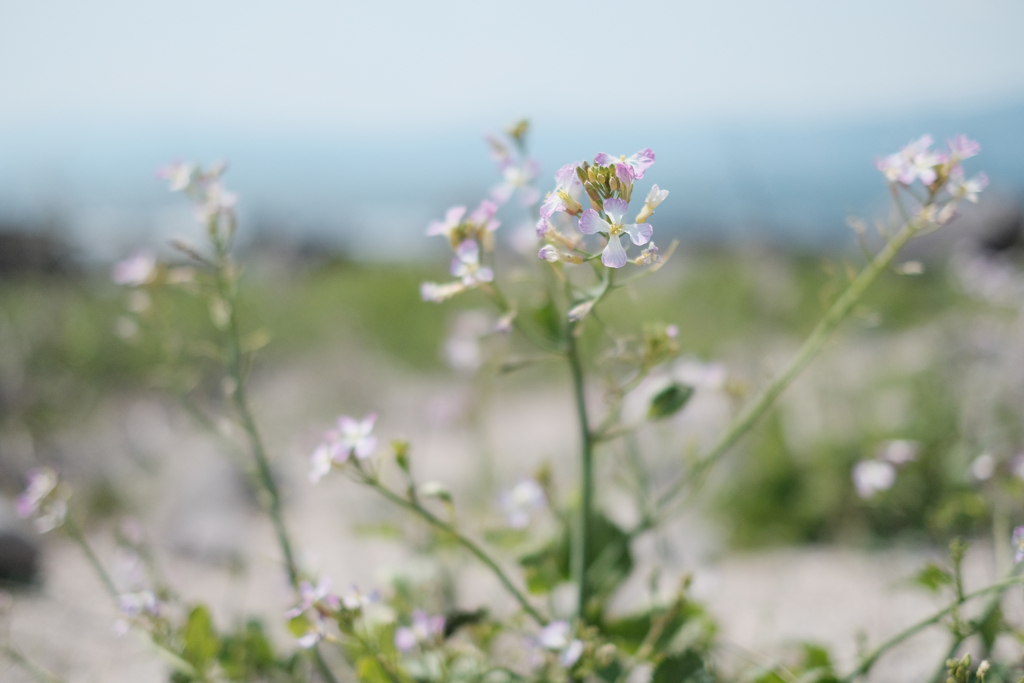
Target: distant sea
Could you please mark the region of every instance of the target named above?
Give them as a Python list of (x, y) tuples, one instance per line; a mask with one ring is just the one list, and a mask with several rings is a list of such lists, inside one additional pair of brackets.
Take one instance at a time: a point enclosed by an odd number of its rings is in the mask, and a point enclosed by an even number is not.
[[(43, 125), (13, 129), (0, 127), (0, 229), (55, 230), (87, 260), (111, 260), (142, 244), (159, 245), (169, 236), (197, 232), (183, 199), (170, 195), (154, 175), (155, 167), (172, 159), (228, 160), (227, 186), (239, 194), (243, 235), (349, 251), (356, 257), (387, 260), (414, 258), (432, 246), (422, 233), (427, 223), (453, 204), (475, 205), (499, 179), (479, 128), (423, 134), (258, 135), (219, 130)], [(639, 196), (654, 182), (672, 193), (652, 220), (659, 234), (714, 241), (752, 240), (815, 247), (848, 242), (847, 215), (885, 216), (888, 193), (872, 161), (925, 132), (940, 141), (961, 131), (982, 142), (983, 154), (967, 163), (969, 171), (985, 170), (1002, 198), (1024, 197), (1024, 102), (980, 111), (902, 115), (888, 119), (818, 123), (710, 124), (638, 128), (627, 123), (610, 122), (606, 130), (582, 130), (535, 120), (531, 143), (545, 172), (538, 185), (543, 192), (553, 186), (552, 173), (565, 162), (592, 158), (595, 153), (629, 154), (647, 145), (656, 151), (657, 162), (636, 190)], [(526, 214), (513, 203), (501, 212), (506, 234), (521, 226)]]

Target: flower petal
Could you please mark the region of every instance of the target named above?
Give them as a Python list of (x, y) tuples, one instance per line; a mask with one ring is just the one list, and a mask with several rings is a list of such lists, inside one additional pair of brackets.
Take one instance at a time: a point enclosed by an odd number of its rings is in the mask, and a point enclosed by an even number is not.
[(589, 209), (584, 211), (579, 220), (579, 229), (584, 234), (594, 234), (601, 231), (606, 231), (610, 229), (610, 224), (600, 217), (599, 213), (593, 209)]
[(624, 217), (628, 209), (628, 204), (625, 200), (618, 198), (611, 198), (604, 201), (604, 210), (611, 220), (613, 224), (621, 224)]
[(602, 253), (601, 261), (605, 265), (612, 268), (622, 268), (627, 262), (627, 255), (621, 244), (619, 236), (611, 236), (608, 243)]
[(644, 245), (650, 240), (653, 234), (653, 227), (648, 223), (623, 225), (623, 231), (628, 234), (632, 242), (637, 245)]
[(625, 160), (632, 168), (636, 179), (642, 179), (646, 170), (655, 163), (655, 153), (649, 148), (645, 148)]
[(609, 165), (618, 161), (618, 158), (607, 154), (602, 152), (597, 154), (594, 158), (594, 164), (598, 166), (605, 166)]

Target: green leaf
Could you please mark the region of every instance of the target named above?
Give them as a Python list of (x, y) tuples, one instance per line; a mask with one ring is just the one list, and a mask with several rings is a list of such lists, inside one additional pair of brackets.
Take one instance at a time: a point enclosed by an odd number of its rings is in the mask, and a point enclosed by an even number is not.
[(690, 400), (694, 392), (693, 387), (678, 383), (674, 383), (658, 393), (652, 400), (648, 412), (648, 418), (652, 420), (662, 419), (673, 415), (681, 410)]
[(218, 659), (225, 677), (234, 681), (243, 681), (266, 678), (265, 674), (275, 668), (276, 660), (272, 647), (265, 634), (261, 623), (257, 620), (249, 620), (239, 631), (224, 636)]
[(555, 341), (560, 340), (564, 324), (558, 310), (557, 306), (549, 299), (544, 305), (532, 311), (532, 316), (535, 323), (539, 326), (546, 336)]
[[(608, 597), (628, 576), (633, 568), (633, 560), (629, 545), (629, 536), (604, 516), (598, 514), (592, 518), (589, 533), (589, 544), (591, 551), (591, 558), (587, 568), (588, 577), (594, 590), (594, 596), (599, 602)], [(563, 528), (561, 533), (545, 547), (522, 558), (520, 563), (524, 570), (528, 591), (542, 594), (550, 591), (557, 585), (570, 579), (571, 536), (568, 529)]]
[(387, 672), (376, 658), (371, 656), (364, 656), (357, 661), (356, 668), (358, 680), (368, 683), (392, 683)]
[(181, 657), (201, 671), (205, 669), (217, 654), (220, 648), (220, 643), (212, 622), (209, 612), (205, 606), (199, 605), (191, 611), (184, 629), (184, 638), (185, 644)]
[(943, 586), (952, 585), (954, 578), (950, 572), (935, 563), (931, 562), (922, 567), (913, 579), (913, 582), (925, 588), (934, 592), (938, 592)]
[(697, 681), (702, 682), (712, 680), (705, 668), (703, 659), (696, 651), (688, 650), (680, 654), (667, 657), (655, 668), (650, 683), (683, 683), (687, 681)]
[(984, 646), (985, 654), (990, 653), (1003, 627), (1003, 614), (1001, 608), (997, 605), (977, 626), (977, 630), (982, 640)]

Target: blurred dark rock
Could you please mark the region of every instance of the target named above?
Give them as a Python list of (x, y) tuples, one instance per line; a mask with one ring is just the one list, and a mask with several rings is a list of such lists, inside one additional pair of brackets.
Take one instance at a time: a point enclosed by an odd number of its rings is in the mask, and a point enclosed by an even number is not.
[(12, 502), (0, 495), (0, 584), (15, 584), (28, 585), (38, 581), (40, 568), (40, 551), (37, 541), (25, 527), (24, 522), (15, 516)]
[(27, 274), (55, 274), (70, 271), (72, 263), (70, 250), (66, 244), (49, 233), (32, 230), (25, 226), (0, 223), (0, 279)]
[(0, 531), (0, 583), (25, 584), (35, 583), (38, 577), (40, 552), (37, 546), (25, 536), (17, 532), (9, 531)]

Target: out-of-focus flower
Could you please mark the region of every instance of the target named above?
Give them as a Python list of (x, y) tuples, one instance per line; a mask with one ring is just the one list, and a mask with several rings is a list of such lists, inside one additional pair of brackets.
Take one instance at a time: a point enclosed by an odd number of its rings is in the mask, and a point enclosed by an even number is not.
[(39, 533), (45, 533), (64, 524), (67, 513), (67, 499), (70, 494), (62, 484), (56, 471), (48, 466), (30, 470), (27, 474), (27, 485), (25, 490), (15, 501), (16, 510), (19, 517), (32, 520)]
[(593, 300), (589, 300), (573, 306), (568, 312), (568, 317), (570, 320), (578, 322), (587, 316), (593, 308), (595, 301)]
[(583, 651), (583, 645), (582, 641), (572, 638), (572, 631), (568, 622), (560, 620), (552, 622), (543, 628), (537, 638), (537, 644), (547, 650), (559, 653), (559, 663), (567, 669), (577, 662)]
[(151, 250), (141, 249), (136, 251), (127, 258), (115, 264), (112, 270), (112, 279), (115, 284), (137, 287), (147, 283), (151, 280), (156, 270), (156, 258)]
[(658, 248), (652, 240), (648, 244), (642, 252), (640, 256), (633, 260), (636, 265), (650, 265), (658, 263), (661, 261)]
[(995, 472), (996, 466), (995, 458), (990, 453), (983, 453), (972, 461), (970, 468), (970, 472), (973, 477), (980, 481), (984, 481), (992, 477)]
[(449, 238), (452, 234), (462, 222), (467, 210), (466, 206), (456, 206), (447, 210), (444, 219), (439, 221), (435, 220), (430, 223), (426, 232), (427, 236), (444, 235)]
[(1019, 526), (1013, 529), (1011, 543), (1015, 551), (1015, 562), (1019, 562), (1024, 561), (1024, 526)]
[(358, 610), (363, 609), (379, 601), (380, 597), (379, 593), (375, 590), (368, 593), (363, 592), (353, 583), (350, 591), (341, 597), (342, 605), (349, 610)]
[(897, 439), (888, 441), (882, 444), (877, 455), (877, 459), (889, 462), (896, 465), (902, 465), (915, 460), (919, 447), (918, 442), (904, 439)]
[(603, 251), (601, 260), (607, 267), (622, 268), (628, 260), (619, 238), (623, 233), (627, 234), (632, 242), (637, 245), (647, 244), (653, 233), (653, 228), (649, 223), (635, 224), (624, 224), (624, 218), (628, 208), (628, 202), (618, 198), (610, 198), (604, 202), (604, 210), (610, 221), (603, 220), (597, 210), (589, 209), (583, 213), (579, 221), (579, 228), (582, 233), (587, 235), (603, 232), (608, 234), (608, 242)]
[(515, 529), (523, 529), (529, 524), (531, 513), (542, 508), (546, 505), (546, 497), (542, 487), (534, 479), (523, 479), (511, 489), (502, 493), (500, 500), (500, 504), (506, 515), (508, 525)]
[(441, 616), (431, 616), (421, 610), (415, 610), (412, 615), (411, 625), (407, 627), (399, 627), (395, 632), (394, 641), (396, 648), (403, 652), (407, 652), (419, 645), (429, 644), (437, 642), (444, 636), (445, 618)]
[(211, 226), (215, 223), (225, 223), (228, 230), (234, 229), (234, 208), (237, 202), (237, 196), (233, 193), (226, 191), (220, 179), (227, 166), (223, 164), (215, 164), (204, 171), (197, 164), (180, 162), (161, 167), (157, 172), (157, 176), (169, 181), (169, 189), (173, 192), (183, 192), (196, 204), (196, 215), (198, 220)]
[(880, 491), (888, 490), (895, 483), (896, 475), (896, 469), (892, 463), (873, 459), (861, 461), (853, 467), (852, 477), (855, 488), (859, 496), (864, 499), (870, 498)]
[(454, 322), (451, 334), (445, 342), (443, 351), (445, 359), (452, 368), (461, 371), (475, 371), (482, 365), (484, 357), (481, 342), (482, 338), (493, 332), (494, 328), (493, 320), (487, 313), (477, 310), (461, 312)]
[(665, 330), (666, 336), (672, 339), (677, 339), (679, 332), (679, 328), (676, 324), (671, 324), (666, 326)]
[(462, 282), (456, 281), (457, 282), (444, 283), (425, 282), (421, 284), (421, 298), (425, 301), (439, 303), (448, 299), (464, 291), (466, 287)]
[(500, 227), (500, 221), (495, 218), (498, 206), (493, 202), (484, 198), (481, 203), (469, 216), (469, 221), (477, 225), (483, 230), (489, 232), (493, 232)]
[(114, 334), (118, 337), (126, 341), (131, 341), (139, 334), (140, 330), (138, 323), (132, 317), (126, 316), (120, 316), (115, 320), (114, 327)]
[(954, 199), (965, 199), (970, 202), (977, 203), (979, 194), (988, 186), (989, 180), (987, 176), (984, 172), (980, 172), (971, 178), (966, 180), (965, 174), (962, 167), (957, 166), (950, 172), (949, 181), (946, 186), (947, 191)]
[(648, 147), (628, 157), (622, 156), (614, 157), (605, 153), (600, 153), (595, 156), (594, 163), (599, 166), (606, 166), (614, 164), (616, 168), (616, 174), (622, 182), (630, 183), (634, 180), (642, 179), (646, 170), (655, 163), (655, 153)]
[(540, 174), (540, 166), (535, 160), (529, 157), (522, 159), (510, 154), (504, 162), (498, 162), (503, 176), (503, 181), (492, 189), (490, 193), (491, 198), (499, 205), (504, 204), (509, 201), (514, 194), (518, 191), (520, 204), (525, 207), (531, 206), (537, 202), (541, 193), (531, 184)]
[(346, 416), (338, 417), (337, 428), (326, 432), (323, 440), (311, 456), (311, 466), (310, 479), (315, 483), (328, 473), (334, 464), (343, 464), (353, 455), (360, 460), (371, 456), (378, 442), (372, 432), (376, 417), (376, 413), (370, 413), (362, 421)]
[(460, 279), (465, 288), (471, 288), (483, 283), (491, 282), (494, 276), (492, 270), (488, 267), (481, 265), (480, 260), (480, 249), (478, 243), (472, 240), (466, 240), (459, 245), (451, 265), (451, 274)]
[(500, 317), (496, 322), (494, 328), (495, 331), (501, 333), (508, 333), (512, 331), (513, 325), (518, 312), (517, 310), (512, 309)]
[(570, 215), (576, 215), (582, 210), (582, 206), (573, 195), (574, 191), (578, 190), (582, 185), (577, 175), (576, 169), (580, 166), (580, 162), (572, 162), (561, 167), (555, 174), (556, 185), (553, 191), (549, 193), (540, 208), (540, 221), (538, 225), (538, 233), (543, 234), (547, 227), (547, 222), (556, 212), (566, 212)]
[(981, 151), (981, 147), (979, 143), (970, 139), (965, 134), (959, 134), (947, 140), (949, 150), (952, 157), (957, 160), (963, 160), (975, 156)]
[(934, 168), (944, 161), (941, 156), (930, 150), (933, 140), (932, 136), (926, 134), (920, 138), (910, 143), (898, 152), (880, 159), (876, 160), (876, 166), (890, 182), (898, 182), (908, 186), (918, 179), (926, 186), (934, 183), (937, 177), (937, 172)]
[(118, 596), (118, 607), (122, 616), (114, 622), (113, 630), (115, 635), (120, 636), (128, 632), (133, 623), (139, 624), (152, 623), (152, 620), (159, 619), (162, 611), (162, 605), (156, 594), (149, 590), (142, 590), (136, 592), (124, 593)]
[(652, 215), (657, 207), (667, 198), (669, 191), (660, 189), (658, 185), (654, 183), (646, 198), (642, 209), (636, 220), (637, 223), (643, 223)]
[(552, 263), (561, 261), (569, 263), (578, 264), (583, 262), (582, 257), (576, 254), (564, 253), (552, 245), (545, 245), (538, 251), (538, 258)]
[(332, 583), (330, 577), (322, 577), (315, 586), (309, 581), (301, 581), (299, 585), (300, 601), (297, 605), (287, 611), (284, 615), (289, 619), (297, 617), (315, 606), (321, 605), (331, 610), (337, 610), (340, 604), (340, 598), (331, 592)]

